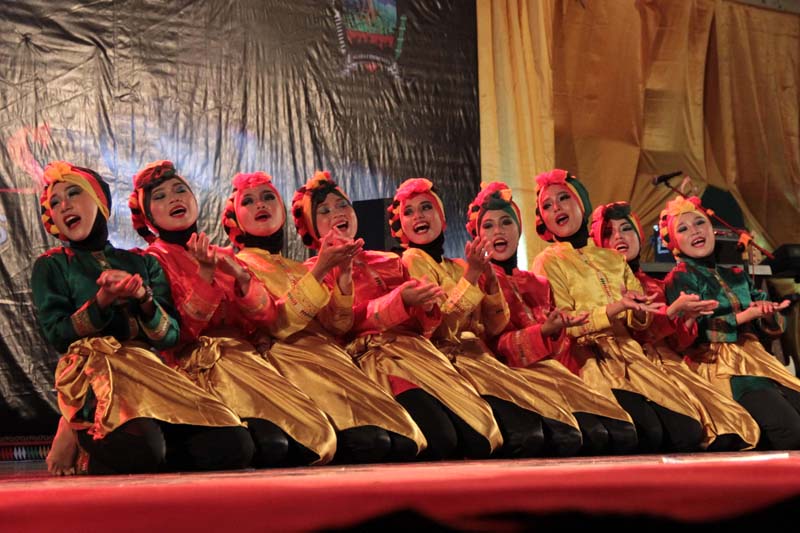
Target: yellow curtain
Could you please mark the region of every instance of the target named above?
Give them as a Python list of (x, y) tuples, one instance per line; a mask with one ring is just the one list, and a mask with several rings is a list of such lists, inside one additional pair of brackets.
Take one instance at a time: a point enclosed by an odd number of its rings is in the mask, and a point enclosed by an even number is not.
[[(680, 169), (692, 177), (703, 178), (703, 89), (706, 51), (714, 9), (714, 0), (697, 0), (690, 2), (572, 2), (567, 0), (562, 2), (556, 18), (554, 35), (560, 35), (554, 62), (557, 165), (573, 172), (586, 184), (594, 205), (620, 200), (629, 200), (647, 228), (655, 221), (667, 198), (674, 194), (665, 187), (653, 187), (652, 177)], [(680, 185), (677, 178), (670, 183)]]
[(537, 235), (534, 228), (535, 208), (535, 175), (552, 168), (555, 164), (552, 89), (552, 73), (550, 55), (553, 1), (501, 0), (477, 0), (480, 126), (482, 180), (486, 182), (498, 180), (506, 182), (514, 191), (514, 197), (521, 210), (523, 227), (519, 259), (520, 268), (526, 268), (526, 256), (531, 258), (546, 245)]
[(710, 66), (705, 100), (708, 137), (706, 157), (709, 182), (730, 190), (742, 207), (752, 227), (760, 231), (770, 245), (775, 246), (785, 243), (800, 243), (800, 53), (800, 15), (758, 8), (733, 2), (719, 2), (715, 16), (715, 33), (710, 43), (710, 57), (716, 58)]
[[(701, 195), (707, 183), (730, 191), (741, 205), (750, 228), (762, 234), (772, 245), (800, 242), (800, 123), (798, 81), (800, 74), (800, 16), (722, 0), (695, 0), (682, 2), (571, 0), (477, 0), (478, 18), (482, 180), (506, 179), (524, 209), (524, 230), (529, 260), (543, 245), (533, 230), (533, 174), (555, 167), (567, 168), (585, 183), (595, 204), (628, 199), (647, 226), (653, 223), (672, 191), (650, 184), (654, 176), (679, 169), (691, 177), (697, 193)], [(679, 177), (670, 182), (679, 186)]]

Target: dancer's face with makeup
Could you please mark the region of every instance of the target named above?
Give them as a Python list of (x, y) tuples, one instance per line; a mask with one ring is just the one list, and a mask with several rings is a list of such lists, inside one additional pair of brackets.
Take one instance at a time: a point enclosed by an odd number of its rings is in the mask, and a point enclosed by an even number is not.
[(180, 231), (188, 228), (198, 220), (198, 206), (195, 196), (189, 187), (181, 180), (177, 178), (170, 178), (152, 189), (150, 193), (150, 215), (155, 226), (161, 229), (171, 231)]
[(542, 219), (549, 231), (558, 238), (568, 238), (575, 234), (582, 227), (583, 219), (579, 202), (565, 185), (555, 184), (546, 187), (540, 194), (540, 211)]
[(237, 205), (235, 205), (237, 221), (244, 232), (253, 236), (266, 237), (271, 235), (280, 230), (285, 221), (285, 212), (279, 199), (272, 188), (265, 183), (245, 190), (239, 196)]
[(400, 219), (403, 233), (412, 242), (419, 245), (425, 245), (435, 240), (442, 233), (443, 223), (435, 204), (436, 200), (431, 194), (423, 193), (411, 197), (404, 202), (403, 208)]
[(613, 219), (608, 221), (603, 230), (602, 243), (603, 247), (613, 249), (623, 254), (628, 262), (634, 259), (639, 255), (641, 246), (638, 235), (633, 225), (627, 219)]
[(479, 236), (489, 241), (492, 245), (493, 250), (492, 255), (492, 259), (499, 261), (504, 261), (512, 257), (517, 250), (520, 234), (519, 227), (512, 216), (506, 210), (487, 210), (483, 216), (479, 228)]
[(715, 245), (715, 238), (712, 225), (709, 220), (705, 215), (695, 212), (682, 213), (675, 222), (675, 228), (674, 232), (676, 241), (676, 245), (683, 254), (689, 257), (698, 259), (707, 257), (713, 253)]
[(98, 206), (87, 191), (75, 184), (62, 181), (54, 185), (50, 197), (51, 215), (54, 223), (62, 236), (73, 242), (80, 242), (88, 238), (99, 212)]
[(320, 237), (325, 236), (329, 231), (333, 229), (337, 235), (347, 240), (354, 239), (358, 229), (356, 213), (348, 200), (335, 193), (328, 193), (323, 202), (319, 203), (316, 207), (314, 214), (318, 233)]

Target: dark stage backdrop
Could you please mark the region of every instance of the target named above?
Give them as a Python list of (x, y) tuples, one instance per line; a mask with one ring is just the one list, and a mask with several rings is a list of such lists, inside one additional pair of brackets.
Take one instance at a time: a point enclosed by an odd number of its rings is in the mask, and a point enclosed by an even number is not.
[[(38, 195), (43, 167), (49, 160), (60, 159), (96, 169), (111, 182), (114, 200), (110, 225), (112, 242), (121, 247), (143, 246), (131, 226), (127, 204), (133, 173), (151, 160), (171, 159), (192, 184), (201, 204), (200, 229), (210, 233), (218, 244), (226, 244), (218, 219), (234, 173), (261, 169), (273, 175), (285, 200), (317, 169), (329, 169), (355, 201), (391, 197), (397, 185), (407, 177), (428, 176), (441, 188), (448, 218), (446, 253), (459, 256), (465, 243), (464, 210), (480, 184), (475, 2), (459, 0), (355, 0), (335, 1), (290, 0), (118, 1), (21, 0), (0, 2), (0, 259), (2, 282), (0, 301), (0, 435), (53, 431), (54, 412), (53, 372), (58, 355), (48, 348), (40, 335), (30, 297), (29, 271), (35, 257), (59, 243), (45, 235), (39, 221)], [(287, 229), (286, 254), (302, 260), (307, 255), (291, 227)], [(383, 219), (361, 221), (365, 225), (386, 224)]]

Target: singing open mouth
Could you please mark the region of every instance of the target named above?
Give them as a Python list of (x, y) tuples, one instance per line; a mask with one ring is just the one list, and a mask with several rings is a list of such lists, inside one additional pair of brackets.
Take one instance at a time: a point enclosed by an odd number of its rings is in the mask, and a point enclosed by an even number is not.
[(67, 227), (67, 228), (71, 229), (79, 224), (81, 220), (81, 217), (77, 215), (68, 215), (68, 216), (64, 218), (64, 222)]
[(185, 206), (181, 205), (178, 205), (169, 210), (169, 216), (179, 218), (186, 214), (187, 210)]
[(413, 229), (414, 233), (419, 234), (427, 232), (430, 228), (430, 224), (427, 222), (419, 222), (415, 224), (414, 223)]

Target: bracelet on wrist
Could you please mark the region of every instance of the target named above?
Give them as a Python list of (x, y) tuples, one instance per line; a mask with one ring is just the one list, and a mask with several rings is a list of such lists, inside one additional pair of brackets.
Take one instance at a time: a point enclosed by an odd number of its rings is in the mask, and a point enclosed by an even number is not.
[(143, 305), (153, 301), (153, 291), (151, 287), (145, 285), (144, 290), (145, 288), (145, 293), (142, 297), (137, 300), (138, 305)]

